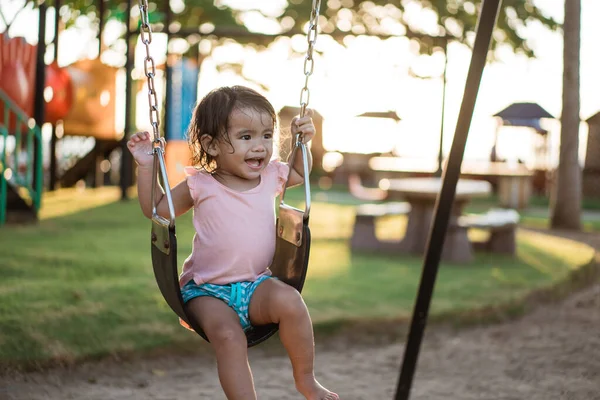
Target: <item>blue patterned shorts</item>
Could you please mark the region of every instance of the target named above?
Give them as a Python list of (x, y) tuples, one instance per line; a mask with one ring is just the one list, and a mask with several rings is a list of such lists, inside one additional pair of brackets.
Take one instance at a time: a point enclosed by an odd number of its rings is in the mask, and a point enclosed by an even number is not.
[(272, 277), (264, 275), (253, 281), (237, 282), (225, 285), (207, 284), (198, 285), (192, 280), (183, 286), (181, 291), (184, 303), (194, 298), (204, 296), (210, 296), (222, 300), (237, 313), (244, 332), (252, 327), (250, 322), (249, 313), (249, 306), (251, 298), (259, 284)]

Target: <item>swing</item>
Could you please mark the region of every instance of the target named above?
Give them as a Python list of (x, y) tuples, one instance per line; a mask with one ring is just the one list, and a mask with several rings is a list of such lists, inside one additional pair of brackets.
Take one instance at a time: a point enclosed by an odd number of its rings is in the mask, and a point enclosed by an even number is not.
[[(153, 185), (151, 198), (152, 206), (151, 252), (154, 275), (161, 294), (172, 310), (198, 334), (208, 341), (197, 321), (186, 312), (179, 285), (177, 261), (177, 242), (175, 230), (175, 213), (164, 158), (164, 141), (158, 130), (159, 123), (157, 95), (154, 89), (155, 66), (149, 50), (152, 37), (148, 16), (148, 0), (139, 0), (141, 19), (140, 37), (146, 49), (146, 56), (144, 60), (144, 68), (148, 83), (149, 91), (150, 119), (153, 130)], [(305, 211), (298, 209), (284, 203), (285, 187), (280, 197), (276, 227), (276, 246), (274, 258), (270, 267), (273, 276), (290, 285), (300, 292), (303, 288), (308, 266), (311, 237), (308, 224), (310, 208), (310, 190), (307, 150), (298, 133), (295, 138), (295, 142), (290, 159), (290, 166), (294, 162), (297, 150), (301, 149), (304, 171)], [(312, 55), (317, 35), (317, 27), (320, 5), (320, 0), (313, 0), (308, 33), (308, 49), (304, 64), (305, 83), (300, 95), (300, 117), (304, 116), (309, 100), (308, 80), (313, 71), (314, 63)], [(251, 327), (246, 333), (248, 348), (261, 343), (277, 332), (278, 324)], [(154, 194), (159, 177), (162, 181), (170, 214), (168, 219), (158, 215), (156, 200)]]

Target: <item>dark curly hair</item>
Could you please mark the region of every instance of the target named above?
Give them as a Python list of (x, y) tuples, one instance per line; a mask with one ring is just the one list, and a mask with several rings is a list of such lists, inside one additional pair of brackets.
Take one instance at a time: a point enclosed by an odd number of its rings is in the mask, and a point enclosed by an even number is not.
[(211, 91), (196, 105), (187, 135), (192, 154), (192, 164), (211, 172), (217, 169), (214, 157), (210, 155), (202, 145), (201, 140), (202, 136), (207, 134), (212, 137), (211, 143), (216, 140), (223, 140), (231, 145), (230, 139), (227, 133), (231, 113), (236, 109), (252, 109), (259, 112), (265, 112), (272, 118), (275, 130), (278, 124), (277, 115), (271, 103), (262, 95), (253, 89), (243, 86), (219, 87)]

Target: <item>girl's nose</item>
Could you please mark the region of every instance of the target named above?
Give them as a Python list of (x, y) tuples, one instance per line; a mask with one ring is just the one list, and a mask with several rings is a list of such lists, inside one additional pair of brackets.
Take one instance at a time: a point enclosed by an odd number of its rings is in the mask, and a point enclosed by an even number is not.
[(259, 141), (254, 145), (252, 150), (255, 152), (259, 152), (261, 153), (266, 151), (266, 145), (261, 141)]

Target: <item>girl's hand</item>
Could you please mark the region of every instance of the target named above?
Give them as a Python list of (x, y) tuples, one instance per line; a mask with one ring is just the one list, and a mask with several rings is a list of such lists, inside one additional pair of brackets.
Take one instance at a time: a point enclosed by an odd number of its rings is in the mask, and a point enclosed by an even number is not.
[(313, 113), (313, 109), (306, 109), (305, 116), (301, 118), (297, 117), (294, 118), (291, 123), (291, 132), (294, 138), (297, 133), (302, 133), (302, 142), (306, 144), (314, 137), (316, 130), (312, 120)]
[(149, 133), (147, 132), (138, 132), (132, 135), (127, 143), (127, 147), (133, 156), (137, 164), (142, 167), (150, 167), (153, 165), (152, 144)]

